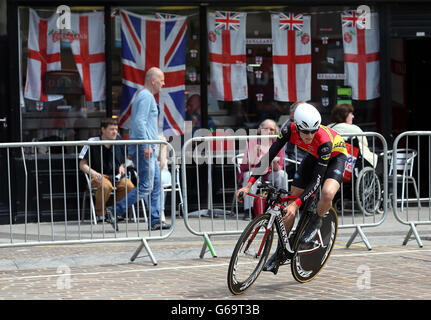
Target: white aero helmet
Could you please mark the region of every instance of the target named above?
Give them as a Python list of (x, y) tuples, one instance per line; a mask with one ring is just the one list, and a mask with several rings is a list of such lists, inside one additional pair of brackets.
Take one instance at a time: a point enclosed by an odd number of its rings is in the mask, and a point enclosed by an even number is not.
[(306, 130), (310, 131), (319, 129), (321, 122), (321, 116), (319, 112), (315, 107), (310, 104), (306, 103), (301, 103), (296, 107), (294, 114), (294, 121), (297, 129), (302, 130)]

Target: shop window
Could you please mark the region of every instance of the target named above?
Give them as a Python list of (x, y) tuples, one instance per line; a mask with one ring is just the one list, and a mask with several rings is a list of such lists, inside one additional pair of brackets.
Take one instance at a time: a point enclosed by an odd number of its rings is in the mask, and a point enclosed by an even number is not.
[[(379, 64), (357, 67), (353, 54), (345, 55), (345, 46), (355, 41), (358, 34), (355, 28), (344, 29), (342, 17), (352, 10), (356, 12), (356, 6), (306, 7), (295, 6), (279, 7), (221, 7), (209, 8), (208, 25), (210, 86), (209, 95), (209, 114), (219, 127), (242, 128), (256, 128), (260, 122), (267, 118), (272, 118), (281, 126), (289, 117), (289, 106), (296, 101), (303, 100), (313, 103), (321, 111), (324, 124), (330, 124), (330, 110), (338, 103), (352, 103), (355, 107), (355, 123), (367, 130), (376, 130), (376, 110), (379, 106), (378, 79)], [(351, 85), (346, 77), (345, 56), (350, 60), (349, 71), (360, 73), (360, 78), (377, 76), (377, 82), (367, 79), (366, 84), (373, 83), (372, 94), (357, 96), (358, 84)], [(373, 44), (377, 43), (376, 54), (367, 56), (368, 61), (379, 59), (378, 48), (379, 39), (378, 22), (370, 27), (375, 29)], [(287, 48), (290, 42), (296, 47), (295, 58)], [(295, 31), (294, 37), (289, 38), (288, 32), (279, 32), (290, 28)], [(228, 31), (231, 42), (227, 38)], [(220, 55), (225, 55), (224, 61)]]
[(122, 135), (127, 137), (130, 123), (130, 103), (138, 90), (143, 87), (145, 71), (154, 66), (163, 69), (165, 76), (165, 86), (160, 94), (156, 98), (160, 108), (159, 127), (165, 136), (179, 135), (184, 134), (187, 129), (185, 121), (191, 120), (190, 111), (190, 104), (200, 112), (200, 99), (195, 99), (200, 96), (200, 42), (199, 7), (172, 7), (129, 7), (125, 6), (112, 11), (116, 21), (112, 24), (112, 38), (113, 102), (113, 114), (118, 116)]
[[(21, 78), (20, 99), (23, 141), (64, 140), (84, 140), (99, 133), (99, 119), (106, 116), (105, 43), (104, 11), (102, 7), (75, 8), (71, 7), (64, 20), (59, 21), (60, 17), (56, 13), (57, 8), (19, 7), (19, 14), (20, 43), (21, 57), (20, 72)], [(60, 23), (67, 23), (63, 29)]]
[[(343, 30), (341, 15), (348, 10), (357, 10), (352, 6), (293, 7), (208, 7), (208, 79), (203, 80), (209, 85), (208, 106), (208, 125), (212, 128), (256, 128), (259, 122), (267, 118), (275, 119), (280, 125), (288, 119), (290, 105), (297, 100), (308, 100), (321, 110), (324, 125), (330, 123), (330, 110), (339, 102), (351, 102), (356, 108), (355, 123), (367, 130), (375, 130), (376, 116), (379, 105), (378, 82), (372, 89), (375, 94), (358, 97), (356, 93), (359, 85), (350, 83), (346, 79), (347, 69), (360, 75), (361, 80), (366, 78), (367, 89), (370, 82), (366, 77), (372, 75), (367, 66), (359, 68), (355, 64), (353, 54), (349, 56), (350, 67), (346, 68), (346, 44), (353, 43), (358, 33)], [(138, 56), (131, 46), (144, 41), (142, 34), (127, 44), (129, 48), (125, 51), (123, 43), (141, 31), (143, 20), (148, 18), (157, 19), (165, 26), (165, 37), (162, 42), (152, 40), (138, 46), (147, 48), (152, 55), (161, 51), (165, 58), (151, 65), (161, 67), (165, 72), (165, 78), (171, 72), (181, 76), (182, 80), (169, 82), (163, 91), (164, 97), (158, 97), (161, 114), (159, 126), (168, 135), (185, 134), (184, 120), (190, 120), (194, 130), (202, 125), (200, 117), (201, 112), (200, 93), (201, 81), (200, 59), (199, 7), (130, 7), (112, 8), (111, 21), (112, 92), (106, 92), (103, 68), (92, 69), (91, 75), (98, 73), (98, 84), (90, 83), (91, 90), (98, 97), (88, 94), (89, 81), (83, 80), (79, 59), (73, 51), (81, 36), (79, 32), (61, 33), (54, 27), (47, 32), (56, 46), (51, 53), (50, 61), (60, 60), (61, 66), (47, 69), (45, 75), (36, 74), (35, 79), (28, 79), (29, 59), (34, 53), (34, 48), (29, 48), (29, 38), (38, 34), (38, 29), (30, 29), (31, 16), (36, 15), (37, 19), (49, 19), (57, 10), (53, 7), (19, 7), (21, 98), (22, 141), (49, 139), (81, 140), (98, 134), (100, 118), (105, 117), (108, 112), (119, 119), (122, 134), (127, 137), (127, 110), (134, 93), (142, 87), (146, 66), (141, 64), (146, 55), (141, 52)], [(286, 58), (282, 47), (274, 45), (275, 31), (287, 27), (298, 28), (295, 38), (298, 44), (307, 45), (307, 51), (295, 53), (307, 57), (295, 67), (296, 76), (287, 75), (288, 64), (294, 60)], [(244, 45), (238, 49), (236, 45), (229, 48), (230, 53), (222, 52), (228, 48), (216, 42), (223, 37), (223, 21), (229, 13), (229, 18), (239, 21), (228, 26), (235, 32), (241, 29)], [(71, 7), (71, 15), (99, 14), (101, 18), (95, 28), (101, 32), (104, 51), (104, 7)], [(304, 21), (295, 26), (289, 23), (274, 22), (274, 16), (288, 19), (302, 17)], [(284, 80), (295, 84), (296, 89), (282, 86)], [(112, 106), (106, 106), (106, 97), (112, 94)], [(379, 59), (378, 46), (374, 55), (370, 55), (367, 59)], [(30, 63), (42, 70), (37, 58)], [(286, 34), (276, 44), (288, 42)], [(128, 76), (126, 71), (135, 68), (134, 76)], [(122, 22), (122, 12), (126, 12), (128, 21)], [(374, 42), (378, 44), (378, 24), (376, 24), (377, 32)], [(309, 66), (304, 69), (297, 66), (302, 63)], [(175, 26), (173, 22), (185, 18)], [(40, 40), (33, 40), (36, 48)], [(214, 63), (220, 63), (219, 69), (214, 67)], [(374, 75), (374, 79), (378, 78), (378, 71)], [(39, 91), (39, 95), (28, 94)], [(215, 26), (215, 16), (219, 20)], [(91, 47), (97, 44), (90, 41)], [(90, 19), (91, 24), (97, 19)], [(100, 54), (93, 59), (101, 58)]]
[[(80, 34), (76, 31), (62, 33), (54, 23), (58, 18), (54, 14), (57, 8), (41, 7), (19, 7), (20, 27), (21, 73), (21, 101), (22, 141), (41, 140), (81, 140), (98, 134), (100, 121), (108, 112), (119, 119), (121, 133), (127, 138), (128, 133), (127, 110), (134, 93), (143, 86), (145, 71), (152, 66), (158, 66), (163, 70), (168, 81), (164, 91), (169, 101), (160, 96), (157, 100), (161, 99), (160, 107), (161, 111), (160, 126), (169, 135), (184, 134), (184, 118), (188, 120), (186, 107), (188, 100), (193, 101), (200, 96), (199, 7), (130, 7), (112, 8), (111, 21), (112, 92), (105, 93), (105, 73), (98, 74), (99, 98), (90, 97), (85, 89), (90, 85), (94, 89), (94, 79), (90, 82), (80, 76), (82, 68), (78, 66), (72, 43), (78, 41)], [(29, 86), (28, 77), (28, 62), (34, 51), (28, 43), (29, 36), (37, 36), (37, 31), (30, 29), (32, 19), (45, 19), (50, 29), (46, 31), (51, 39), (51, 49), (56, 55), (45, 58), (51, 61), (55, 58), (56, 62), (45, 69), (39, 66), (38, 57), (29, 62), (39, 68), (39, 74), (32, 78)], [(139, 46), (146, 49), (153, 58), (157, 50), (160, 60), (151, 62), (146, 66), (142, 63), (146, 58), (146, 52), (135, 53), (130, 45), (125, 54), (122, 42), (127, 40), (127, 32), (140, 32), (139, 19), (149, 19), (160, 22), (166, 35), (156, 42), (153, 38)], [(98, 26), (102, 36), (97, 39), (103, 42), (104, 53), (104, 34), (103, 7), (82, 7), (76, 8), (70, 7), (72, 15), (102, 13)], [(130, 15), (128, 26), (122, 24), (122, 11)], [(177, 30), (178, 23), (174, 27), (172, 21), (183, 18), (184, 24), (179, 24), (182, 30)], [(106, 105), (106, 93), (112, 95), (112, 107)], [(125, 69), (134, 67), (135, 74), (131, 77)], [(140, 34), (138, 42), (143, 42), (144, 37)], [(170, 54), (170, 60), (162, 60)], [(91, 69), (92, 74), (100, 70)], [(34, 44), (38, 47), (38, 39)]]

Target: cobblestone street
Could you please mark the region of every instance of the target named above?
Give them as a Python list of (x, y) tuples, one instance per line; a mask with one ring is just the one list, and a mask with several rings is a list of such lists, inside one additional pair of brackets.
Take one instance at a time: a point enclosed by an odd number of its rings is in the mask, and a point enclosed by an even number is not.
[(326, 266), (316, 279), (306, 284), (297, 283), (291, 275), (289, 266), (282, 267), (277, 276), (263, 272), (254, 285), (242, 296), (231, 296), (226, 284), (226, 274), (229, 261), (228, 257), (163, 261), (156, 266), (144, 259), (130, 263), (72, 267), (60, 265), (56, 268), (37, 268), (25, 270), (0, 271), (0, 299), (155, 299), (166, 300), (189, 299), (240, 300), (303, 299), (350, 299), (431, 299), (431, 246), (422, 247), (380, 246), (371, 251), (365, 251), (361, 248), (346, 249), (336, 248)]

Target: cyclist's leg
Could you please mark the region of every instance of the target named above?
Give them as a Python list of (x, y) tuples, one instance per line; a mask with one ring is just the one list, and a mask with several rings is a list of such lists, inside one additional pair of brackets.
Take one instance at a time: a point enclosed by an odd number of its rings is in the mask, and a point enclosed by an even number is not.
[(311, 219), (300, 240), (302, 244), (303, 243), (311, 244), (309, 243), (313, 241), (314, 236), (317, 234), (317, 230), (321, 227), (323, 222), (322, 219), (332, 206), (332, 202), (341, 185), (341, 183), (343, 176), (346, 158), (346, 157), (342, 154), (330, 160), (323, 182), (320, 198), (317, 204), (317, 215), (313, 215)]
[(321, 227), (323, 223), (323, 218), (332, 206), (332, 201), (334, 197), (340, 186), (338, 182), (331, 178), (327, 178), (322, 187), (320, 199), (317, 204), (316, 214), (313, 214), (305, 230), (300, 239), (301, 244), (307, 244), (312, 245), (314, 238), (318, 231)]
[(268, 259), (263, 269), (263, 271), (270, 271), (274, 273), (276, 275), (278, 271), (279, 266), (284, 263), (291, 258), (285, 250), (281, 247), (280, 242), (281, 241), (277, 241), (277, 246), (276, 250), (272, 256)]
[[(263, 269), (265, 271), (271, 271), (276, 275), (278, 272), (279, 265), (283, 264), (290, 258), (284, 251), (280, 244), (280, 239), (277, 243), (277, 247), (275, 252), (268, 260)], [(283, 218), (283, 223), (285, 227), (287, 235), (289, 234), (293, 226), (295, 218), (295, 215), (286, 216), (286, 214)], [(293, 186), (291, 188), (291, 195), (300, 195), (302, 192), (304, 190)]]
[(317, 213), (321, 218), (325, 215), (332, 206), (332, 202), (341, 185), (342, 180), (345, 166), (345, 163), (347, 159), (345, 155), (341, 154), (330, 160), (328, 166), (327, 171), (325, 175), (321, 192), (321, 196), (319, 201), (317, 205)]
[(321, 193), (321, 196), (319, 201), (317, 205), (317, 214), (321, 217), (323, 217), (329, 210), (332, 206), (332, 201), (338, 191), (340, 187), (340, 183), (336, 180), (331, 178), (327, 178), (324, 182)]
[[(303, 193), (311, 178), (311, 173), (313, 172), (317, 162), (313, 155), (308, 154), (302, 161), (298, 168), (297, 172), (295, 173), (291, 188), (291, 195), (295, 196), (299, 196)], [(295, 216), (284, 216), (283, 220), (287, 233), (289, 234), (293, 226)]]
[[(291, 194), (298, 196), (303, 192), (306, 185), (306, 183), (309, 179), (308, 174), (310, 170), (314, 165), (315, 161), (312, 156), (307, 156), (301, 163), (298, 170), (295, 174), (291, 189)], [(266, 271), (270, 271), (277, 275), (279, 265), (284, 263), (288, 258), (285, 253), (279, 242), (278, 242), (276, 251), (268, 260), (263, 270)], [(283, 223), (285, 227), (287, 234), (289, 234), (293, 226), (295, 218), (295, 215), (286, 216), (286, 214), (283, 218)]]

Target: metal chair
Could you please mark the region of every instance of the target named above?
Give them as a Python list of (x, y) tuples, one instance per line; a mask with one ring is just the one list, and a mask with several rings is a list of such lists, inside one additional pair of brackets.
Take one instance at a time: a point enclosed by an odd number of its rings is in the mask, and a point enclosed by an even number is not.
[(406, 189), (405, 187), (407, 183), (413, 184), (416, 195), (418, 200), (418, 204), (419, 208), (421, 207), (419, 194), (417, 184), (415, 179), (413, 176), (414, 163), (414, 159), (417, 155), (417, 151), (413, 149), (396, 149), (394, 158), (394, 150), (390, 150), (387, 155), (389, 159), (390, 163), (389, 168), (389, 181), (392, 181), (394, 174), (396, 177), (397, 183), (402, 182), (402, 189), (401, 193), (402, 197), (401, 202), (401, 210), (403, 212)]
[[(172, 184), (171, 183), (163, 185), (163, 192), (165, 193), (175, 191), (173, 192), (178, 192), (180, 199), (180, 203), (178, 204), (179, 212), (180, 214), (181, 210), (184, 212), (183, 205), (184, 204), (182, 194), (180, 181), (179, 176), (180, 178), (179, 170), (179, 166), (177, 165), (175, 170), (176, 174), (176, 184), (175, 188), (172, 188)], [(164, 198), (166, 201), (166, 196)]]
[[(93, 199), (93, 195), (96, 193), (97, 189), (96, 187), (92, 187), (90, 178), (88, 174), (84, 173), (87, 183), (87, 188), (84, 193), (82, 208), (83, 208), (82, 213), (81, 220), (84, 220), (86, 198), (88, 195), (90, 202), (90, 212), (91, 218), (90, 216), (91, 223), (95, 224), (96, 226), (97, 222), (97, 218), (95, 210), (95, 207)], [(143, 199), (141, 199), (141, 204), (143, 209), (143, 213), (145, 222), (147, 222), (147, 218), (146, 211)], [(135, 223), (137, 222), (137, 218), (135, 208), (133, 204), (132, 206), (131, 205), (132, 209), (133, 218)], [(114, 192), (116, 191), (116, 187), (114, 185), (114, 188), (110, 195), (113, 196)]]

